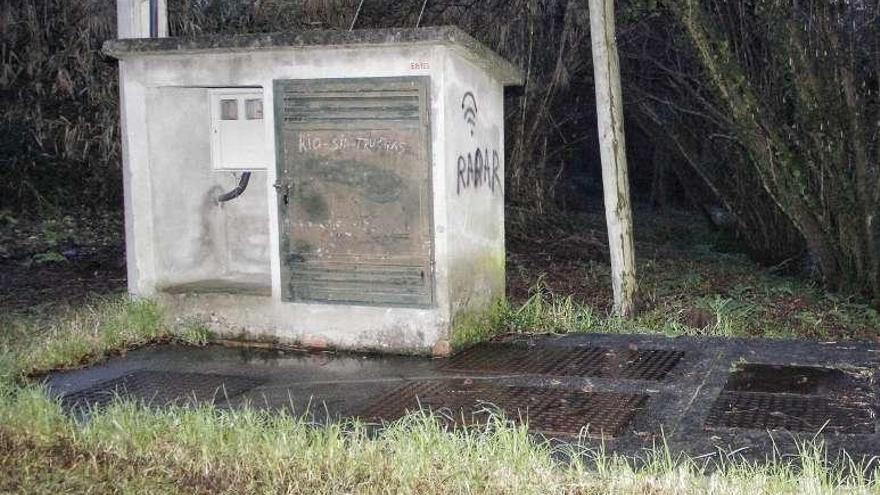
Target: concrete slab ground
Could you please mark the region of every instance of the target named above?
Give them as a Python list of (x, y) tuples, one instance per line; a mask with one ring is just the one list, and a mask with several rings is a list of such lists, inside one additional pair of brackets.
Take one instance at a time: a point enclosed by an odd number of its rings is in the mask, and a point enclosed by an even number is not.
[(118, 391), (159, 405), (177, 398), (214, 402), (217, 407), (239, 407), (246, 402), (257, 407), (307, 413), (319, 421), (356, 417), (372, 422), (396, 418), (407, 409), (425, 407), (445, 413), (455, 424), (478, 422), (486, 415), (471, 412), (499, 406), (512, 419), (528, 419), (531, 430), (548, 437), (605, 447), (609, 451), (633, 455), (665, 440), (672, 450), (695, 456), (718, 456), (721, 451), (760, 459), (774, 450), (783, 455), (797, 453), (797, 442), (821, 437), (831, 454), (844, 450), (853, 457), (873, 457), (880, 452), (880, 435), (877, 426), (877, 378), (880, 347), (872, 344), (590, 334), (569, 336), (511, 337), (469, 350), (451, 359), (302, 352), (215, 346), (200, 348), (161, 346), (142, 349), (92, 368), (54, 374), (47, 378), (49, 389), (71, 407), (102, 402)]

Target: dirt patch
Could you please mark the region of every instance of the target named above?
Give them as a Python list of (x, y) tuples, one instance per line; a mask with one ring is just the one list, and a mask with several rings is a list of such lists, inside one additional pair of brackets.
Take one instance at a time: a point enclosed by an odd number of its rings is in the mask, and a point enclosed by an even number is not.
[(525, 224), (511, 223), (507, 246), (507, 295), (515, 304), (527, 300), (538, 282), (552, 293), (566, 296), (571, 295), (574, 300), (588, 304), (594, 308), (610, 309), (612, 297), (609, 284), (604, 284), (604, 276), (595, 274), (607, 272), (601, 268), (608, 266), (608, 251), (604, 228), (597, 215), (583, 215), (574, 217), (561, 216), (555, 221), (538, 221)]
[(682, 313), (681, 321), (684, 324), (691, 328), (697, 329), (701, 329), (715, 325), (717, 322), (716, 316), (710, 312), (706, 310), (698, 308), (687, 308)]
[(118, 215), (110, 214), (100, 215), (84, 214), (51, 219), (35, 219), (0, 217), (0, 309), (6, 312), (40, 312), (50, 305), (74, 305), (96, 295), (116, 294), (124, 291), (126, 284), (125, 259), (122, 222)]
[(84, 250), (74, 258), (42, 263), (34, 262), (28, 259), (6, 260), (0, 261), (0, 308), (11, 312), (36, 311), (48, 304), (74, 304), (82, 302), (92, 296), (120, 293), (124, 291), (126, 286), (126, 275), (123, 250), (119, 247), (110, 249)]

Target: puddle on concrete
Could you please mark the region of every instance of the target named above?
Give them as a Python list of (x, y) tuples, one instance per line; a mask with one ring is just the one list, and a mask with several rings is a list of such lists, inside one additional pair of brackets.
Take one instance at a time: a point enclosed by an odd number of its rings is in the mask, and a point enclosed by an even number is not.
[(773, 365), (767, 364), (746, 363), (739, 366), (732, 372), (724, 390), (738, 392), (780, 393), (804, 395), (849, 396), (867, 393), (870, 384), (864, 375), (859, 375), (837, 369), (821, 367)]
[(401, 356), (373, 356), (343, 353), (298, 351), (218, 346), (192, 347), (171, 345), (149, 347), (129, 352), (124, 358), (112, 360), (91, 368), (54, 373), (46, 378), (46, 385), (58, 396), (81, 391), (135, 372), (158, 371), (177, 373), (196, 373), (259, 378), (265, 384), (258, 388), (261, 402), (264, 395), (278, 394), (277, 402), (287, 402), (286, 388), (301, 388), (307, 385), (320, 385), (325, 388), (344, 383), (362, 383), (397, 379), (401, 376), (419, 376), (433, 373), (434, 363), (429, 359)]
[(106, 381), (80, 391), (62, 396), (62, 406), (67, 410), (89, 410), (106, 406), (118, 398), (125, 398), (152, 407), (162, 407), (172, 405), (181, 405), (198, 406), (204, 404), (211, 404), (235, 397), (261, 384), (263, 380), (233, 375), (227, 375), (196, 373), (185, 373), (149, 370), (133, 371), (115, 379)]

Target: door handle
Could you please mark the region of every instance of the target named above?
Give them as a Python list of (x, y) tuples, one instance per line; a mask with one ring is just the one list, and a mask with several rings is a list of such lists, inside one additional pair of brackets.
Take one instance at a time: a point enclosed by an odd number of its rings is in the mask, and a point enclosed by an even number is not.
[(285, 205), (288, 205), (289, 201), (289, 193), (290, 187), (289, 183), (279, 181), (272, 185), (277, 194), (282, 194), (282, 200)]

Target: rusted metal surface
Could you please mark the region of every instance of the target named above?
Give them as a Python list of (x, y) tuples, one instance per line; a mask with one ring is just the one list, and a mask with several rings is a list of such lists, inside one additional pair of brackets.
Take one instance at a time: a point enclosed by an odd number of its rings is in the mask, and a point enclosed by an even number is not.
[(730, 375), (723, 389), (709, 411), (704, 425), (708, 428), (743, 428), (763, 430), (782, 429), (792, 431), (818, 432), (823, 431), (854, 434), (874, 434), (874, 411), (871, 404), (872, 398), (867, 377), (833, 368), (806, 366), (789, 366), (755, 363), (740, 363)]
[(725, 386), (724, 391), (779, 393), (849, 397), (863, 396), (869, 393), (870, 385), (866, 377), (832, 368), (808, 366), (790, 366), (755, 363), (743, 363), (731, 374)]
[(241, 376), (146, 370), (139, 370), (62, 397), (62, 405), (67, 408), (80, 408), (87, 409), (106, 406), (117, 397), (138, 401), (153, 406), (164, 406), (172, 404), (183, 405), (194, 405), (203, 403), (220, 401), (236, 396), (261, 384), (262, 380)]
[(659, 381), (664, 379), (678, 364), (684, 356), (684, 351), (659, 349), (642, 349), (638, 350), (628, 350), (616, 354), (617, 358), (616, 369), (613, 364), (615, 359), (610, 359), (608, 364), (613, 370), (609, 376), (630, 379)]
[(486, 424), (494, 412), (502, 412), (506, 418), (518, 423), (527, 422), (530, 430), (552, 436), (573, 437), (581, 434), (595, 438), (612, 438), (622, 434), (634, 416), (642, 409), (648, 396), (643, 394), (604, 392), (589, 392), (541, 387), (503, 386), (484, 381), (469, 380), (415, 381), (402, 386), (383, 396), (358, 415), (368, 420), (396, 420), (410, 412), (422, 410), (433, 412), (449, 427), (477, 426)]
[(767, 430), (782, 429), (792, 431), (801, 431), (816, 432), (822, 431), (852, 434), (874, 434), (874, 416), (870, 406), (827, 397), (753, 392), (722, 392), (713, 405), (704, 424), (710, 428), (722, 427)]
[(539, 347), (533, 348), (515, 344), (481, 344), (465, 351), (451, 359), (445, 367), (446, 370), (456, 371), (492, 372), (557, 376), (576, 376), (649, 380), (661, 381), (678, 363), (684, 355), (683, 351), (650, 349), (616, 351), (599, 347), (583, 347), (571, 348)]
[(290, 301), (333, 302), (413, 306), (429, 306), (433, 299), (429, 139), (427, 77), (338, 80), (282, 80), (275, 83), (278, 180), (283, 299)]
[[(53, 395), (86, 389), (106, 380), (147, 368), (247, 376), (265, 378), (265, 384), (220, 406), (239, 407), (244, 405), (274, 411), (282, 409), (321, 422), (354, 417), (373, 420), (398, 418), (406, 409), (417, 410), (420, 402), (440, 414), (462, 416), (463, 406), (479, 411), (471, 424), (482, 425), (492, 404), (504, 404), (508, 416), (519, 421), (519, 412), (525, 408), (532, 430), (544, 429), (564, 438), (588, 422), (595, 437), (600, 424), (606, 438), (578, 442), (585, 447), (607, 447), (608, 452), (638, 457), (662, 441), (671, 452), (700, 457), (721, 447), (757, 462), (773, 456), (796, 457), (805, 441), (822, 440), (831, 460), (872, 459), (880, 450), (880, 431), (875, 428), (880, 360), (880, 344), (864, 342), (822, 343), (817, 342), (643, 335), (584, 334), (514, 340), (537, 348), (678, 349), (687, 354), (662, 382), (515, 374), (501, 378), (500, 373), (451, 372), (441, 369), (443, 361), (400, 356), (372, 356), (341, 353), (305, 353), (286, 346), (285, 350), (173, 346), (151, 346), (91, 368), (53, 373), (46, 377), (46, 385)], [(574, 396), (541, 411), (542, 395), (529, 392), (524, 399), (508, 392), (502, 397), (472, 391), (487, 384), (491, 387), (532, 387)], [(606, 396), (618, 404), (607, 405), (605, 412), (581, 412), (578, 391), (599, 393), (640, 394), (649, 398), (633, 405), (625, 395)], [(541, 417), (559, 414), (573, 422), (567, 426), (540, 425)], [(604, 395), (584, 396), (582, 400), (598, 408)], [(831, 422), (817, 437), (815, 431), (830, 417)], [(726, 396), (716, 404), (720, 391), (746, 397)], [(447, 425), (462, 426), (469, 423), (444, 420)], [(787, 428), (769, 436), (766, 428)], [(754, 393), (772, 394), (768, 399), (747, 395)], [(446, 389), (429, 386), (436, 382), (446, 383)], [(513, 407), (503, 397), (517, 398)], [(607, 420), (594, 419), (601, 414), (611, 417)], [(151, 398), (154, 390), (143, 393)], [(472, 409), (462, 419), (469, 419)]]

